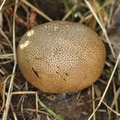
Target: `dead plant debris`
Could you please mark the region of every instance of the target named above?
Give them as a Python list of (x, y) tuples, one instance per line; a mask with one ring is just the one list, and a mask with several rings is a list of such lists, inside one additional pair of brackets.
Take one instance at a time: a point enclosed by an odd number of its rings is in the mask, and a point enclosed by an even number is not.
[[(28, 0), (2, 0), (0, 3), (0, 67), (0, 79), (3, 87), (0, 86), (1, 97), (0, 102), (0, 107), (2, 110), (0, 113), (0, 118), (3, 120), (11, 119), (20, 120), (91, 120), (89, 119), (98, 120), (120, 120), (120, 19), (120, 1), (114, 0), (36, 0), (32, 1)], [(21, 74), (17, 65), (16, 54), (16, 48), (18, 44), (20, 39), (25, 32), (32, 27), (52, 20), (64, 20), (78, 22), (82, 23), (87, 25), (94, 29), (101, 37), (105, 44), (107, 55), (106, 62), (103, 73), (97, 82), (93, 86), (79, 92), (70, 94), (50, 94), (44, 93), (40, 91), (30, 84), (26, 82), (25, 78)], [(3, 110), (3, 108), (5, 102), (5, 106)]]

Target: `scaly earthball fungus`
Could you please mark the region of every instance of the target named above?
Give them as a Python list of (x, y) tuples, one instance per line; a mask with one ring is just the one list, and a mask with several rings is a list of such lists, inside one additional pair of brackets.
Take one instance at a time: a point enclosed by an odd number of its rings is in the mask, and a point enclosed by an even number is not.
[(92, 30), (86, 26), (78, 23), (63, 21), (54, 21), (52, 22), (46, 23), (35, 27), (30, 30), (22, 37), (18, 46), (17, 53), (17, 57), (18, 63), (20, 70), (24, 76), (27, 80), (29, 82), (37, 88), (45, 92), (52, 93), (62, 93), (75, 92), (83, 89), (89, 86), (95, 82), (99, 77), (101, 74), (103, 70), (106, 56), (106, 53), (104, 45), (102, 41), (98, 35)]

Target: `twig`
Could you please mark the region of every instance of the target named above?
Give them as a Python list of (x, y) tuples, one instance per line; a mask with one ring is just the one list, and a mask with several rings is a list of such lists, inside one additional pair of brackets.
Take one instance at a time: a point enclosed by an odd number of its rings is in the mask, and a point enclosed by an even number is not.
[(13, 106), (11, 102), (11, 106), (10, 104), (12, 112), (14, 117), (14, 120), (18, 120)]
[(3, 90), (3, 103), (5, 107), (5, 92), (6, 84), (8, 80), (11, 76), (10, 74), (4, 81)]
[[(106, 7), (106, 6), (111, 3), (112, 0), (107, 1), (102, 6), (98, 8), (98, 12), (100, 12), (100, 10), (101, 10)], [(89, 14), (87, 17), (85, 17), (85, 20), (87, 20), (90, 19), (93, 16), (93, 14)], [(89, 13), (89, 11), (87, 13), (84, 14), (88, 14)], [(85, 16), (86, 16), (86, 15)]]
[(13, 62), (13, 60), (6, 60), (8, 61), (0, 62), (0, 66), (1, 65), (7, 64)]
[(116, 70), (118, 64), (120, 60), (120, 51), (115, 65), (109, 80), (107, 85), (101, 98), (101, 99), (96, 108), (89, 118), (88, 120), (90, 120), (98, 109), (103, 101), (104, 98), (109, 87), (112, 80), (114, 74)]
[[(14, 6), (15, 4), (15, 2), (12, 3), (8, 5), (7, 5), (0, 10), (0, 12), (2, 12), (9, 8), (10, 7)], [(19, 1), (19, 5), (21, 5), (21, 1)]]
[(0, 12), (2, 8), (6, 1), (7, 0), (4, 0), (1, 5), (0, 8)]
[(120, 116), (120, 113), (117, 112), (110, 107), (103, 101), (101, 102), (109, 109), (117, 115)]
[(0, 80), (0, 90), (2, 101), (2, 106), (0, 110), (0, 113), (4, 108), (5, 104), (4, 97), (3, 88)]
[[(31, 91), (21, 91), (19, 92), (12, 92), (12, 95), (16, 95), (23, 94), (23, 95), (28, 94), (35, 94), (36, 102), (36, 114), (38, 119), (38, 96), (37, 92)], [(20, 101), (18, 104), (17, 110), (19, 106)], [(21, 98), (20, 102), (22, 100)]]
[(12, 45), (9, 39), (0, 27), (0, 32), (2, 35), (6, 40), (9, 44), (12, 50)]
[[(15, 21), (16, 19), (16, 22), (26, 27), (27, 27), (27, 23), (18, 15), (16, 14), (15, 18), (16, 17)], [(12, 7), (11, 7), (5, 11), (9, 14), (11, 14), (9, 15), (13, 17), (14, 13)]]
[[(116, 88), (115, 80), (113, 78), (113, 86), (114, 98), (112, 104), (113, 102), (113, 104), (112, 108), (113, 107), (115, 102), (115, 106), (116, 112), (120, 113), (119, 112), (119, 108), (118, 104), (117, 99), (120, 94), (120, 87), (117, 91)], [(116, 117), (117, 118), (118, 118), (117, 114)]]
[(17, 63), (16, 56), (16, 52), (15, 39), (15, 18), (17, 10), (17, 8), (18, 0), (16, 0), (16, 3), (14, 11), (13, 22), (13, 46), (14, 60), (14, 65), (12, 73), (12, 75), (10, 83), (8, 92), (7, 97), (6, 106), (5, 104), (6, 109), (4, 111), (2, 118), (2, 120), (7, 120), (7, 117), (8, 113), (11, 100), (12, 94), (11, 94), (13, 89), (13, 85), (15, 74), (16, 67)]
[(3, 75), (5, 75), (5, 72), (1, 69), (0, 68), (0, 73)]
[(110, 12), (108, 18), (109, 16), (108, 23), (108, 27), (112, 26), (111, 25), (113, 12), (114, 12), (114, 7), (115, 1), (113, 0), (111, 3)]
[(94, 16), (96, 20), (100, 26), (103, 32), (106, 39), (108, 43), (112, 54), (115, 59), (115, 54), (109, 39), (107, 33), (106, 28), (105, 30), (105, 26), (102, 25), (98, 17), (94, 11), (90, 3), (86, 0), (84, 0), (87, 5), (91, 11)]
[(49, 21), (54, 21), (44, 13), (35, 7), (31, 4), (25, 0), (21, 0), (22, 2), (33, 9), (39, 14)]
[(0, 59), (13, 59), (13, 54), (2, 54), (1, 56), (0, 54)]
[(37, 118), (39, 118), (38, 111), (39, 111), (38, 108), (38, 93), (36, 91), (36, 112)]
[[(35, 112), (37, 111), (35, 109), (25, 108), (24, 110), (26, 111)], [(38, 113), (43, 113), (43, 114), (51, 116), (48, 112), (42, 111), (39, 110)]]
[[(95, 91), (94, 87), (94, 83), (92, 86), (92, 96), (93, 102), (92, 100), (93, 104), (93, 112), (95, 109), (95, 93), (94, 89)], [(94, 113), (93, 120), (96, 120), (96, 115)]]
[(16, 95), (23, 94), (36, 94), (36, 92), (32, 91), (27, 92), (29, 91), (21, 91), (19, 92), (12, 92), (12, 95)]
[(78, 6), (76, 3), (71, 10), (63, 17), (62, 21), (65, 21), (71, 14)]
[[(111, 107), (112, 109), (114, 105), (115, 105), (120, 94), (120, 89), (119, 87), (117, 91), (115, 91), (115, 95), (113, 101), (111, 105)], [(118, 106), (118, 105), (117, 104), (117, 106)]]

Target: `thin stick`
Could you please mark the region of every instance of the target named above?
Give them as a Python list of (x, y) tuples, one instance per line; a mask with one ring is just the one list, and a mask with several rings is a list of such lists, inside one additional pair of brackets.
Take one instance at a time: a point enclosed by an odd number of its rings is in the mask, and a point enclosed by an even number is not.
[(11, 106), (10, 104), (12, 112), (14, 117), (14, 120), (18, 120), (13, 106), (11, 102)]
[[(43, 114), (51, 116), (52, 115), (47, 112), (43, 111), (41, 111), (39, 109), (38, 113), (43, 113)], [(35, 112), (37, 111), (35, 109), (25, 108), (24, 110), (26, 111)]]
[(25, 94), (36, 94), (36, 92), (32, 91), (21, 91), (19, 92), (12, 92), (12, 95)]
[(12, 45), (9, 39), (0, 27), (0, 32), (9, 44), (11, 49), (12, 49), (13, 46)]
[(110, 27), (112, 19), (112, 16), (114, 11), (114, 7), (115, 1), (113, 0), (111, 3), (110, 12), (108, 18), (109, 16), (108, 23), (108, 27)]
[(98, 17), (94, 11), (94, 10), (91, 5), (87, 0), (84, 0), (87, 5), (91, 11), (95, 18), (102, 30), (106, 39), (108, 43), (112, 54), (115, 59), (115, 54), (109, 39), (107, 33), (106, 28), (105, 30), (105, 26), (102, 25)]
[(4, 95), (3, 88), (1, 82), (0, 83), (0, 90), (2, 101), (2, 106), (0, 110), (0, 113), (2, 111), (5, 105), (4, 103), (5, 103), (4, 99)]
[(36, 97), (36, 111), (37, 119), (39, 119), (38, 112), (39, 111), (38, 108), (38, 95), (37, 91), (35, 95)]
[(33, 91), (21, 91), (19, 92), (12, 92), (12, 95), (16, 95), (23, 94), (23, 95), (28, 94), (35, 94), (36, 100), (36, 111), (37, 119), (39, 117), (38, 114), (38, 93)]
[(117, 115), (120, 116), (120, 113), (117, 112), (110, 107), (103, 101), (101, 102), (110, 110)]
[(1, 62), (0, 61), (0, 65), (8, 64), (9, 63), (13, 62), (13, 60), (7, 60), (9, 61)]
[(21, 0), (22, 2), (33, 9), (39, 14), (49, 21), (54, 21), (44, 13), (35, 7), (31, 4), (25, 0)]
[[(98, 12), (100, 12), (100, 10), (101, 10), (107, 6), (107, 5), (111, 3), (111, 0), (107, 1), (102, 5), (102, 6), (98, 8)], [(86, 18), (85, 16), (85, 20), (87, 20), (93, 16), (93, 14), (89, 14)], [(88, 11), (87, 14), (89, 13)]]
[[(111, 108), (113, 108), (116, 103), (118, 98), (120, 94), (120, 88), (117, 89), (119, 90), (115, 91), (115, 95), (113, 101), (111, 105)], [(118, 105), (117, 104), (117, 106), (118, 106)], [(117, 110), (117, 112), (118, 112), (118, 111)]]
[(1, 56), (0, 54), (0, 59), (13, 59), (13, 54), (2, 54)]
[(75, 4), (71, 10), (63, 17), (62, 21), (65, 21), (71, 14), (77, 7), (79, 5)]
[[(113, 86), (114, 98), (112, 103), (115, 103), (115, 108), (117, 113), (118, 112), (119, 114), (119, 109), (117, 99), (120, 93), (120, 87), (117, 92), (116, 88), (117, 90), (114, 78), (113, 80)], [(118, 118), (117, 114), (116, 117), (117, 118)], [(114, 107), (114, 104), (113, 105)]]
[[(92, 86), (92, 96), (93, 102), (92, 100), (93, 104), (93, 112), (95, 109), (95, 93), (94, 89), (95, 91), (94, 87), (94, 83)], [(96, 115), (94, 113), (93, 118), (93, 120), (96, 120)]]
[(98, 109), (103, 101), (104, 98), (109, 87), (112, 80), (114, 74), (116, 70), (118, 64), (120, 60), (120, 51), (115, 65), (109, 80), (107, 85), (101, 98), (101, 99), (96, 108), (89, 118), (88, 120), (90, 120)]
[(1, 5), (0, 8), (0, 12), (2, 8), (6, 1), (7, 0), (4, 0)]
[(11, 94), (13, 89), (13, 85), (15, 74), (16, 67), (17, 63), (16, 56), (16, 52), (15, 39), (15, 18), (17, 10), (17, 8), (18, 0), (16, 0), (16, 3), (14, 11), (13, 22), (13, 46), (14, 60), (14, 65), (12, 73), (12, 75), (10, 83), (8, 92), (7, 97), (6, 106), (5, 104), (6, 109), (4, 111), (2, 118), (2, 120), (7, 120), (7, 117), (8, 113), (11, 100), (12, 94)]

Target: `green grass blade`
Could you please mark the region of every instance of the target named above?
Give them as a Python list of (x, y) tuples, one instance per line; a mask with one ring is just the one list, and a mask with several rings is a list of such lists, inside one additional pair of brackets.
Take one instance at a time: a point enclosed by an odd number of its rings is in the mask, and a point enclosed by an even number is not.
[(38, 101), (41, 107), (45, 108), (45, 110), (58, 120), (65, 120), (54, 113), (51, 109), (49, 109), (38, 97)]

